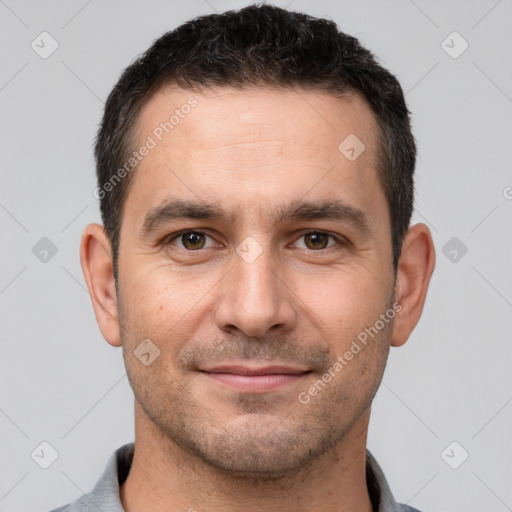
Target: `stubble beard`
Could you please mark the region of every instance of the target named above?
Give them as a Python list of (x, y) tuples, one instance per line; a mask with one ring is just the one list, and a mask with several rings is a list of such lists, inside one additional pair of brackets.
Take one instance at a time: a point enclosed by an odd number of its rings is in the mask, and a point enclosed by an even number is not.
[[(123, 353), (128, 377), (139, 407), (161, 441), (162, 447), (171, 457), (179, 451), (232, 478), (250, 480), (257, 482), (282, 481), (308, 471), (319, 458), (335, 451), (354, 426), (370, 408), (382, 378), (388, 355), (393, 322), (390, 322), (372, 341), (373, 347), (367, 347), (307, 404), (300, 403), (295, 394), (286, 394), (286, 400), (276, 400), (266, 395), (240, 395), (236, 404), (241, 413), (227, 422), (212, 407), (193, 394), (184, 378), (181, 382), (176, 377), (176, 368), (167, 369), (161, 357), (149, 367), (143, 367), (132, 355), (135, 342), (126, 335), (129, 331), (124, 328)], [(306, 385), (310, 385), (334, 362), (322, 360), (323, 369)], [(246, 346), (243, 354), (251, 356), (252, 348)]]

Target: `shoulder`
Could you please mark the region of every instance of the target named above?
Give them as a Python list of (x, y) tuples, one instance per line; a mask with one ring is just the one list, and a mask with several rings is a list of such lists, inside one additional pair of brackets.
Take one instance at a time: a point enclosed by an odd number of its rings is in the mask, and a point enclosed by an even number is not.
[(81, 496), (75, 501), (66, 505), (53, 510), (50, 512), (90, 512), (94, 511), (115, 512), (124, 512), (120, 501), (119, 492), (119, 483), (125, 479), (130, 469), (134, 451), (134, 443), (129, 443), (116, 450), (111, 456), (100, 478), (92, 491)]
[(89, 510), (88, 503), (84, 503), (83, 498), (84, 497), (82, 497), (72, 503), (65, 505), (51, 511), (49, 512), (88, 512)]
[[(85, 494), (75, 501), (66, 505), (60, 507), (49, 512), (89, 512), (90, 508), (90, 499)], [(100, 510), (104, 510), (103, 508)]]

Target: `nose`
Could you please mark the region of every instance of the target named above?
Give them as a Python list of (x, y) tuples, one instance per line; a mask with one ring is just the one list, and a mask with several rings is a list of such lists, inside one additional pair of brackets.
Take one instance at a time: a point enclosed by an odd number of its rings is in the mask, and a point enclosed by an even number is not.
[(269, 250), (265, 249), (255, 261), (249, 262), (235, 253), (233, 268), (222, 282), (219, 303), (215, 313), (215, 320), (219, 329), (232, 334), (237, 328), (248, 336), (261, 337), (281, 334), (293, 328), (297, 320), (296, 310), (293, 306), (293, 293), (284, 275), (280, 276), (278, 266), (274, 262)]

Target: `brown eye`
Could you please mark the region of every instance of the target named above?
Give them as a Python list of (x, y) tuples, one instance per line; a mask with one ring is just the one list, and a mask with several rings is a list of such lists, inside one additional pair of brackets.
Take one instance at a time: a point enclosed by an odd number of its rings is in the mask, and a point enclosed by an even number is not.
[(204, 239), (204, 235), (201, 233), (192, 232), (185, 234), (181, 237), (184, 247), (191, 250), (194, 250), (203, 248), (205, 243)]
[(329, 242), (330, 235), (325, 233), (317, 232), (313, 232), (305, 235), (303, 237), (305, 241), (305, 245), (310, 249), (314, 250), (323, 249), (327, 247)]
[(206, 234), (199, 231), (186, 231), (188, 232), (183, 232), (176, 235), (169, 240), (169, 244), (170, 243), (184, 249), (192, 251), (202, 249), (206, 247), (206, 239), (209, 238)]

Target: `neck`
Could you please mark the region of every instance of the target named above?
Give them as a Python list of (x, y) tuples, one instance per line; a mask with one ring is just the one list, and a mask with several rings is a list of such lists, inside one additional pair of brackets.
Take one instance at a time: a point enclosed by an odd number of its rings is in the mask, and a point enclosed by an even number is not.
[(294, 474), (270, 480), (235, 477), (217, 468), (213, 467), (181, 447), (165, 436), (147, 417), (136, 402), (135, 411), (135, 452), (128, 479), (120, 486), (120, 495), (124, 510), (128, 512), (172, 512), (181, 510), (191, 512), (208, 512), (212, 511), (237, 512), (242, 509), (268, 511), (295, 512), (299, 509), (311, 512), (330, 510), (338, 512), (373, 512), (366, 482), (366, 444), (369, 416), (369, 410), (362, 415), (338, 445), (318, 458), (308, 467)]

